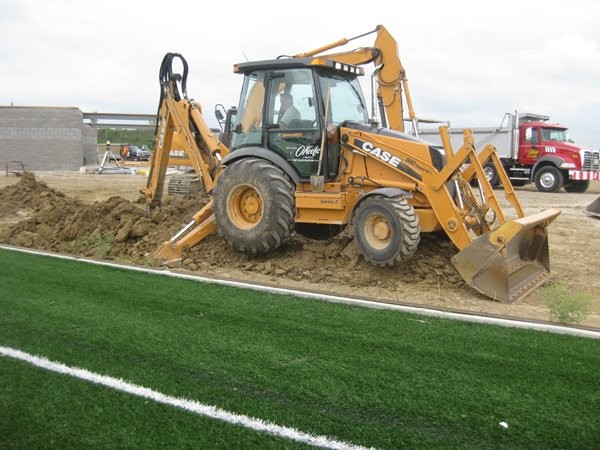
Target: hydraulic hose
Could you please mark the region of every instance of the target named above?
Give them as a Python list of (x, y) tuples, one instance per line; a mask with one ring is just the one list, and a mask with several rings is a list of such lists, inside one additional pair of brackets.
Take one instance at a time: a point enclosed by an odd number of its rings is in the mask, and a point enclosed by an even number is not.
[[(154, 136), (156, 136), (158, 130), (160, 118), (160, 112), (167, 90), (172, 90), (173, 98), (177, 101), (181, 100), (182, 97), (187, 99), (187, 87), (188, 65), (186, 60), (181, 54), (168, 52), (163, 59), (159, 71), (160, 97), (158, 105)], [(173, 74), (173, 63), (174, 59), (178, 59), (181, 61), (183, 68), (183, 75), (177, 73)], [(180, 82), (181, 93), (177, 87), (177, 82)]]

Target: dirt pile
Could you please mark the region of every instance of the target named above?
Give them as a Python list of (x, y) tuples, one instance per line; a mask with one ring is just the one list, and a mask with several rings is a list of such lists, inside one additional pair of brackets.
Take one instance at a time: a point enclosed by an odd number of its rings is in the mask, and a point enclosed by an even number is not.
[[(143, 202), (133, 202), (117, 196), (89, 204), (83, 203), (49, 187), (29, 173), (18, 182), (0, 190), (0, 241), (8, 244), (137, 264), (158, 265), (150, 256), (160, 242), (170, 239), (209, 198), (167, 199), (160, 210), (147, 211)], [(308, 282), (314, 285), (325, 283), (349, 287), (363, 287), (382, 288), (400, 293), (441, 291), (453, 287), (465, 288), (464, 283), (449, 261), (456, 251), (445, 236), (423, 235), (417, 255), (401, 268), (379, 268), (367, 262), (360, 256), (349, 231), (323, 242), (312, 241), (294, 233), (281, 248), (266, 255), (248, 256), (232, 250), (223, 239), (215, 234), (184, 254), (181, 269), (228, 277), (237, 277), (241, 273), (259, 275), (262, 281), (269, 280), (284, 284), (288, 281)]]
[[(456, 251), (445, 235), (423, 234), (416, 255), (402, 267), (383, 269), (367, 263), (358, 253), (349, 231), (347, 230), (335, 238), (322, 242), (312, 241), (295, 234), (279, 249), (266, 255), (252, 257), (235, 252), (217, 235), (211, 236), (186, 253), (179, 270), (209, 276), (237, 279), (302, 289), (317, 290), (333, 294), (375, 298), (394, 303), (407, 303), (447, 310), (459, 310), (541, 320), (550, 320), (548, 307), (543, 297), (545, 286), (511, 304), (499, 303), (478, 293), (463, 282), (449, 262)], [(139, 200), (139, 189), (145, 185), (143, 177), (128, 175), (94, 175), (69, 172), (36, 172), (35, 177), (0, 177), (0, 242), (10, 244), (141, 265), (160, 265), (148, 256), (163, 242), (180, 230), (209, 198), (171, 198), (166, 193), (161, 211), (148, 212)], [(584, 215), (583, 211), (600, 193), (600, 182), (593, 182), (589, 193), (541, 193), (532, 188), (520, 188), (518, 193), (527, 215), (556, 206), (563, 212), (548, 229), (552, 271), (547, 282), (566, 285), (572, 292), (588, 295), (593, 299), (592, 312), (582, 324), (600, 329), (600, 279), (596, 274), (600, 261), (600, 220)], [(505, 196), (498, 190), (499, 201)]]
[(85, 204), (49, 187), (46, 183), (36, 180), (32, 174), (25, 174), (18, 183), (4, 188), (0, 191), (0, 209), (3, 225), (0, 229), (0, 239), (3, 243), (86, 256), (110, 259), (136, 261), (151, 249), (150, 244), (144, 245), (147, 236), (156, 234), (175, 225), (178, 213), (185, 212), (185, 205), (179, 205), (175, 208), (167, 208), (163, 211), (146, 212), (141, 202), (137, 204), (115, 195), (104, 201)]

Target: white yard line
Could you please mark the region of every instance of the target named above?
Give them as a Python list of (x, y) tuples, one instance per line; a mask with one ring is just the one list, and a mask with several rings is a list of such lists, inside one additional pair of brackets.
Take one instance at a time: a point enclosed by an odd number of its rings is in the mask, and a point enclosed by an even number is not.
[(136, 271), (202, 282), (249, 289), (272, 293), (315, 299), (338, 303), (358, 305), (371, 308), (395, 310), (422, 315), (448, 319), (526, 329), (556, 333), (596, 339), (600, 339), (600, 331), (524, 320), (500, 318), (481, 315), (446, 311), (421, 307), (378, 302), (363, 299), (324, 294), (271, 286), (184, 274), (161, 269), (161, 270), (94, 260), (80, 257), (5, 245), (0, 244), (0, 249), (52, 257), (60, 259), (78, 261), (96, 265), (106, 266), (121, 269)]
[(151, 400), (155, 402), (172, 406), (203, 416), (240, 426), (286, 439), (303, 443), (314, 446), (333, 449), (363, 450), (367, 448), (349, 443), (335, 440), (325, 436), (314, 435), (300, 431), (294, 428), (282, 426), (255, 418), (233, 413), (213, 406), (203, 404), (196, 401), (182, 398), (172, 397), (155, 390), (130, 383), (123, 380), (104, 375), (97, 374), (81, 368), (75, 368), (18, 350), (8, 347), (0, 346), (0, 355), (16, 359), (50, 371), (66, 375), (93, 383), (105, 386), (115, 390)]

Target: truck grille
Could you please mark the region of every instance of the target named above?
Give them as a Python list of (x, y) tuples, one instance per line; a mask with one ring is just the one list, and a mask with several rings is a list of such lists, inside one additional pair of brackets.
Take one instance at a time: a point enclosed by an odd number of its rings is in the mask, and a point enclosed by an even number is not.
[(582, 167), (584, 171), (598, 171), (600, 167), (600, 152), (588, 151), (583, 151)]

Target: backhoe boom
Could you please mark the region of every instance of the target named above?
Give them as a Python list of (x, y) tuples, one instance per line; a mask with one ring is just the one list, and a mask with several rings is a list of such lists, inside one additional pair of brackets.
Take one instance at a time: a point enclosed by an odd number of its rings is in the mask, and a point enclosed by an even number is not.
[[(161, 98), (157, 115), (157, 123), (155, 135), (155, 144), (146, 188), (141, 190), (150, 206), (154, 207), (160, 204), (174, 133), (177, 132), (185, 147), (185, 151), (195, 171), (200, 177), (203, 188), (207, 192), (212, 192), (221, 169), (220, 161), (230, 152), (228, 148), (215, 136), (203, 118), (200, 104), (188, 99), (185, 89), (187, 73), (187, 64), (181, 55), (168, 53), (163, 60), (160, 73), (161, 85)], [(175, 58), (181, 59), (185, 68), (183, 76), (172, 73), (172, 63)]]
[[(375, 30), (352, 38), (344, 38), (325, 46), (293, 56), (297, 58), (314, 57), (323, 57), (348, 64), (359, 65), (374, 63), (378, 82), (377, 97), (382, 110), (380, 115), (383, 121), (382, 126), (401, 132), (405, 132), (404, 121), (403, 93), (407, 105), (409, 117), (413, 124), (413, 129), (416, 130), (416, 117), (413, 106), (405, 70), (401, 63), (398, 50), (397, 43), (388, 31), (383, 25), (378, 25)], [(354, 40), (373, 33), (377, 34), (373, 47), (364, 47), (349, 51), (336, 53), (322, 54), (324, 52), (344, 45)]]

